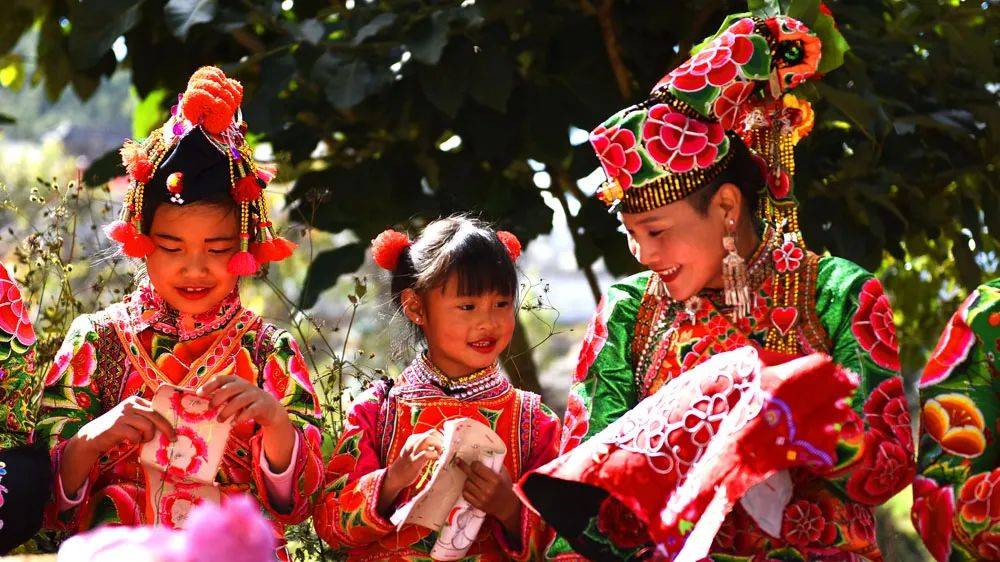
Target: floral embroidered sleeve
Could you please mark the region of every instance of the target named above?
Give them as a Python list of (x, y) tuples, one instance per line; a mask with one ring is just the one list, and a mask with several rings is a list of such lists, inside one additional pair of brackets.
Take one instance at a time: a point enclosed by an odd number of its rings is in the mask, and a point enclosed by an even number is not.
[[(559, 450), (560, 455), (571, 450), (600, 431), (638, 404), (638, 392), (633, 372), (631, 348), (638, 311), (650, 274), (645, 272), (633, 276), (611, 286), (599, 305), (585, 335), (568, 397)], [(555, 537), (545, 553), (545, 560), (581, 560), (565, 537)], [(584, 532), (587, 541), (597, 543), (610, 551), (612, 557), (628, 559), (632, 551), (621, 550), (596, 527), (593, 521), (591, 527)]]
[[(105, 412), (99, 395), (97, 383), (94, 379), (97, 363), (96, 343), (98, 336), (90, 316), (82, 315), (74, 320), (44, 380), (45, 386), (37, 429), (38, 439), (47, 441), (51, 451), (53, 476), (53, 494), (56, 499), (46, 510), (46, 526), (60, 529), (75, 530), (81, 506), (79, 502), (71, 506), (59, 501), (63, 488), (59, 477), (62, 452), (67, 441), (78, 433), (83, 426)], [(88, 497), (89, 487), (96, 481), (99, 467), (95, 464), (78, 497)]]
[(938, 561), (1000, 560), (1000, 450), (997, 446), (995, 420), (1000, 419), (1000, 396), (996, 391), (1000, 373), (1000, 278), (980, 287), (968, 297), (950, 319), (928, 361), (919, 384), (921, 396), (921, 421), (919, 451), (919, 473), (913, 485), (914, 499), (911, 515), (914, 525), (931, 554)]
[(20, 291), (11, 278), (4, 266), (0, 263), (0, 450), (26, 445), (32, 442), (43, 386), (41, 377), (35, 373), (35, 352), (33, 347), (36, 337), (28, 316), (28, 312), (21, 298)]
[(385, 384), (380, 382), (360, 396), (350, 408), (340, 437), (326, 470), (326, 488), (314, 511), (314, 526), (319, 536), (336, 550), (362, 547), (371, 544), (392, 532), (396, 527), (377, 512), (377, 500), (386, 471), (380, 462), (376, 440), (376, 429), (378, 413), (386, 391)]
[(319, 402), (310, 377), (310, 373), (296, 340), (287, 331), (277, 330), (271, 336), (271, 351), (264, 361), (262, 376), (262, 387), (280, 400), (298, 431), (298, 442), (291, 468), (293, 482), (291, 498), (291, 505), (275, 505), (267, 491), (268, 477), (263, 468), (267, 461), (263, 457), (262, 435), (259, 431), (251, 440), (254, 467), (253, 480), (262, 505), (276, 521), (288, 525), (299, 523), (309, 516), (322, 486), (323, 476), (322, 464)]
[(837, 456), (834, 467), (824, 471), (824, 476), (851, 499), (866, 505), (882, 504), (911, 483), (915, 470), (910, 418), (902, 380), (892, 309), (879, 281), (857, 265), (839, 258), (827, 257), (820, 260), (817, 280), (816, 313), (830, 339), (830, 353), (835, 362), (859, 375), (859, 384), (850, 402), (854, 413), (850, 422), (843, 427), (837, 446)]
[[(554, 532), (536, 513), (523, 506), (521, 517), (520, 545), (515, 545), (507, 540), (503, 528), (498, 521), (492, 519), (494, 536), (511, 559), (519, 561), (540, 560), (545, 549), (554, 536)], [(560, 433), (560, 424), (558, 419), (550, 409), (540, 403), (533, 414), (533, 446), (522, 468), (522, 474), (542, 466), (557, 456)], [(519, 478), (511, 477), (515, 481)]]

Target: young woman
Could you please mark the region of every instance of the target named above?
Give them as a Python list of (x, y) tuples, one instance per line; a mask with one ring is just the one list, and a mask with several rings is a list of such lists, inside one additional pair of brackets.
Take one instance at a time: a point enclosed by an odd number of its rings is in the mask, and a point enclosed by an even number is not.
[[(47, 377), (39, 433), (51, 443), (56, 488), (47, 523), (76, 531), (107, 523), (178, 525), (192, 505), (208, 498), (249, 492), (273, 520), (279, 538), (285, 526), (307, 518), (322, 481), (322, 459), (319, 451), (318, 404), (306, 365), (293, 338), (240, 305), (239, 277), (254, 274), (262, 263), (285, 258), (292, 244), (274, 236), (261, 190), (271, 175), (258, 167), (244, 139), (246, 126), (237, 116), (243, 88), (216, 68), (207, 67), (195, 72), (171, 119), (141, 144), (128, 141), (121, 154), (132, 181), (120, 219), (106, 230), (128, 256), (142, 260), (146, 274), (137, 290), (107, 309), (75, 319)], [(190, 389), (210, 404), (180, 398), (179, 407), (194, 403), (199, 409), (191, 420), (215, 419), (233, 425), (226, 440), (178, 429), (176, 420), (155, 410), (150, 401), (164, 383)], [(189, 451), (191, 461), (162, 474), (139, 461), (140, 446), (155, 439), (167, 459), (179, 451)], [(225, 447), (220, 467), (208, 482), (191, 482), (183, 478), (208, 461), (208, 449)]]
[(515, 389), (499, 369), (498, 356), (509, 344), (515, 325), (518, 283), (514, 262), (521, 249), (517, 239), (475, 220), (456, 217), (431, 222), (412, 244), (404, 234), (387, 230), (374, 241), (374, 261), (392, 273), (391, 291), (396, 304), (427, 347), (403, 372), (398, 381), (380, 380), (355, 401), (327, 472), (329, 490), (318, 505), (313, 519), (319, 536), (353, 560), (428, 560), (441, 534), (418, 525), (406, 524), (398, 528), (388, 518), (425, 486), (426, 478), (420, 478), (443, 453), (442, 430), (445, 422), (465, 417), (486, 425), (503, 440), (507, 451), (501, 470), (495, 472), (481, 462), (457, 464), (467, 475), (462, 496), (488, 517), (465, 555), (479, 560), (536, 559), (545, 543), (546, 529), (536, 515), (523, 507), (512, 490), (512, 481), (555, 457), (559, 423), (535, 394)]
[[(640, 557), (655, 549), (668, 558), (675, 555), (698, 518), (683, 517), (684, 497), (665, 500), (656, 521), (641, 521), (632, 510), (649, 488), (698, 490), (699, 483), (684, 480), (709, 456), (709, 444), (733, 405), (734, 395), (707, 394), (688, 412), (664, 412), (643, 422), (657, 440), (636, 444), (629, 435), (601, 431), (656, 391), (717, 354), (750, 345), (772, 365), (820, 351), (830, 355), (835, 363), (858, 376), (849, 422), (837, 426), (836, 455), (822, 466), (800, 466), (768, 483), (772, 490), (766, 501), (741, 500), (733, 505), (706, 553), (717, 560), (880, 560), (871, 510), (907, 486), (914, 474), (913, 448), (891, 308), (879, 282), (868, 272), (846, 260), (807, 251), (799, 228), (796, 202), (791, 194), (792, 148), (813, 126), (809, 103), (784, 93), (815, 74), (820, 56), (820, 39), (792, 17), (775, 16), (764, 19), (739, 18), (702, 47), (696, 55), (663, 78), (646, 101), (618, 112), (591, 133), (592, 144), (609, 179), (599, 197), (619, 211), (632, 254), (649, 270), (612, 285), (588, 332), (569, 396), (562, 450), (569, 453), (589, 438), (609, 447), (632, 447), (635, 452), (623, 465), (605, 464), (606, 457), (595, 455), (572, 471), (555, 462), (540, 474), (602, 487), (608, 495), (594, 510), (574, 509), (573, 497), (561, 494), (573, 487), (540, 485), (524, 491), (534, 505), (560, 505), (575, 517), (563, 526), (550, 521), (578, 551), (593, 559), (619, 560)], [(769, 448), (738, 448), (725, 478), (751, 480), (768, 476), (787, 459), (781, 442)], [(651, 545), (645, 526), (669, 517), (679, 521), (677, 544)], [(565, 541), (552, 550), (570, 556)]]

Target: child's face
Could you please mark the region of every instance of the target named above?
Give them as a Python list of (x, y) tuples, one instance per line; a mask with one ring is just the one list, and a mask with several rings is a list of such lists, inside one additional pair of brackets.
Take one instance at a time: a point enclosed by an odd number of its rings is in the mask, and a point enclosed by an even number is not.
[(237, 284), (238, 277), (227, 270), (230, 257), (239, 250), (239, 229), (236, 212), (223, 206), (198, 203), (182, 207), (170, 204), (162, 204), (155, 212), (149, 234), (157, 247), (146, 259), (147, 270), (152, 285), (168, 304), (183, 314), (196, 314), (208, 311), (230, 293)]
[(417, 313), (418, 322), (426, 338), (431, 361), (448, 376), (459, 377), (490, 366), (510, 343), (515, 323), (515, 308), (512, 296), (489, 292), (478, 296), (458, 296), (458, 275), (452, 274), (443, 287), (430, 289), (420, 298), (422, 311)]

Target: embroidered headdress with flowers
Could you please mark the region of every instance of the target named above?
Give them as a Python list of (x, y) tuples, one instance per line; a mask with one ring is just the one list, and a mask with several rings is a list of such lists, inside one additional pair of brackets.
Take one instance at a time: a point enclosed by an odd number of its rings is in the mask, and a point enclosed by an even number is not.
[[(778, 287), (806, 287), (803, 268), (799, 267), (805, 252), (791, 180), (794, 173), (793, 147), (813, 129), (813, 112), (809, 102), (792, 92), (801, 85), (836, 66), (835, 61), (820, 67), (825, 41), (797, 19), (773, 13), (731, 15), (718, 34), (705, 40), (688, 60), (664, 76), (643, 102), (621, 110), (592, 131), (589, 138), (608, 179), (596, 194), (607, 206), (626, 213), (643, 213), (678, 201), (711, 184), (727, 167), (732, 157), (731, 143), (743, 142), (760, 167), (764, 186), (758, 207), (759, 220), (769, 231), (765, 239), (776, 241), (772, 252)], [(807, 304), (802, 291), (786, 290), (776, 296), (775, 309), (786, 313), (787, 319), (768, 334), (767, 349), (790, 353), (795, 347), (795, 326)], [(821, 6), (819, 18), (827, 20), (820, 28), (830, 37), (829, 52), (844, 48), (828, 10)]]
[(274, 176), (274, 169), (257, 163), (245, 138), (247, 127), (240, 109), (243, 91), (242, 85), (214, 67), (203, 67), (192, 75), (185, 91), (171, 110), (171, 118), (142, 142), (127, 140), (121, 151), (123, 164), (131, 180), (119, 219), (105, 227), (106, 235), (121, 245), (123, 253), (131, 257), (144, 258), (153, 251), (154, 245), (148, 234), (151, 211), (160, 203), (167, 202), (177, 205), (191, 204), (225, 190), (240, 209), (240, 250), (230, 260), (228, 268), (231, 273), (244, 276), (256, 274), (262, 264), (283, 260), (291, 254), (297, 245), (276, 234), (270, 219), (264, 189)]

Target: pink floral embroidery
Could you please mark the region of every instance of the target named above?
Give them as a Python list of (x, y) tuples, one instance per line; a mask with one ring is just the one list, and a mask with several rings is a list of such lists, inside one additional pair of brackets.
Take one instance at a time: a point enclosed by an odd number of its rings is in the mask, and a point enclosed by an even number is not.
[(968, 297), (950, 319), (936, 346), (930, 355), (919, 383), (919, 388), (924, 388), (946, 380), (956, 366), (966, 359), (969, 351), (975, 342), (975, 335), (966, 320), (967, 312), (972, 303), (978, 297), (974, 294)]
[(171, 406), (174, 412), (182, 419), (190, 423), (197, 423), (214, 417), (218, 413), (218, 408), (213, 408), (209, 401), (183, 392), (174, 392), (170, 398)]
[(570, 392), (568, 398), (560, 452), (567, 452), (573, 449), (580, 444), (586, 435), (589, 427), (588, 413), (580, 396), (574, 392)]
[(636, 149), (636, 139), (633, 131), (614, 126), (607, 130), (603, 125), (598, 127), (591, 132), (590, 140), (608, 178), (616, 181), (623, 190), (629, 189), (632, 185), (632, 174), (638, 172), (641, 166), (641, 159)]
[(74, 387), (83, 387), (91, 384), (91, 377), (96, 369), (96, 359), (95, 348), (91, 342), (85, 341), (75, 351), (71, 341), (67, 340), (54, 359), (45, 379), (45, 385), (50, 386), (54, 384), (63, 376), (67, 369), (71, 369), (71, 379), (70, 384)]
[(669, 74), (668, 83), (678, 90), (686, 92), (697, 92), (709, 85), (717, 87), (724, 86), (736, 78), (739, 65), (747, 64), (753, 54), (754, 46), (748, 35), (754, 31), (753, 20), (746, 18), (737, 22), (699, 52)]
[(798, 269), (805, 255), (803, 250), (790, 241), (783, 244), (784, 245), (772, 251), (772, 258), (778, 271), (782, 272), (794, 271)]
[(160, 523), (165, 526), (173, 529), (180, 528), (183, 524), (192, 508), (200, 502), (200, 498), (189, 492), (182, 490), (177, 490), (164, 497), (159, 507), (159, 513)]
[(852, 319), (852, 331), (863, 349), (869, 353), (876, 364), (889, 370), (898, 371), (900, 367), (896, 334), (891, 306), (878, 279), (869, 279), (862, 287), (859, 296), (858, 308)]
[(587, 374), (607, 340), (608, 334), (607, 328), (604, 317), (605, 300), (603, 298), (599, 303), (597, 309), (584, 337), (578, 360), (573, 382), (581, 382), (586, 378)]
[[(172, 444), (164, 433), (160, 435), (159, 446), (156, 452), (156, 460), (159, 465), (167, 467), (167, 475), (180, 478), (196, 473), (204, 462), (207, 462), (207, 453), (208, 449), (206, 441), (201, 437), (189, 426), (181, 426), (176, 428), (177, 440)], [(188, 458), (184, 459), (185, 453)]]
[(9, 276), (5, 268), (0, 265), (0, 331), (13, 335), (22, 346), (29, 346), (35, 343), (36, 337), (28, 316), (28, 312), (22, 301), (20, 292)]
[(715, 102), (714, 107), (714, 111), (724, 129), (731, 130), (736, 129), (736, 124), (744, 114), (745, 109), (743, 106), (754, 90), (755, 86), (754, 82), (749, 82), (737, 81), (727, 86), (721, 93), (719, 98)]
[(665, 166), (673, 173), (684, 173), (696, 168), (707, 168), (715, 162), (719, 152), (719, 146), (726, 137), (722, 125), (716, 122), (709, 123), (688, 117), (665, 104), (658, 104), (650, 108), (642, 130), (642, 135), (649, 155), (658, 163)]
[(799, 545), (807, 545), (818, 541), (821, 536), (826, 525), (826, 521), (819, 506), (815, 503), (804, 500), (800, 500), (786, 507), (782, 527), (782, 535), (784, 539), (791, 543)]

